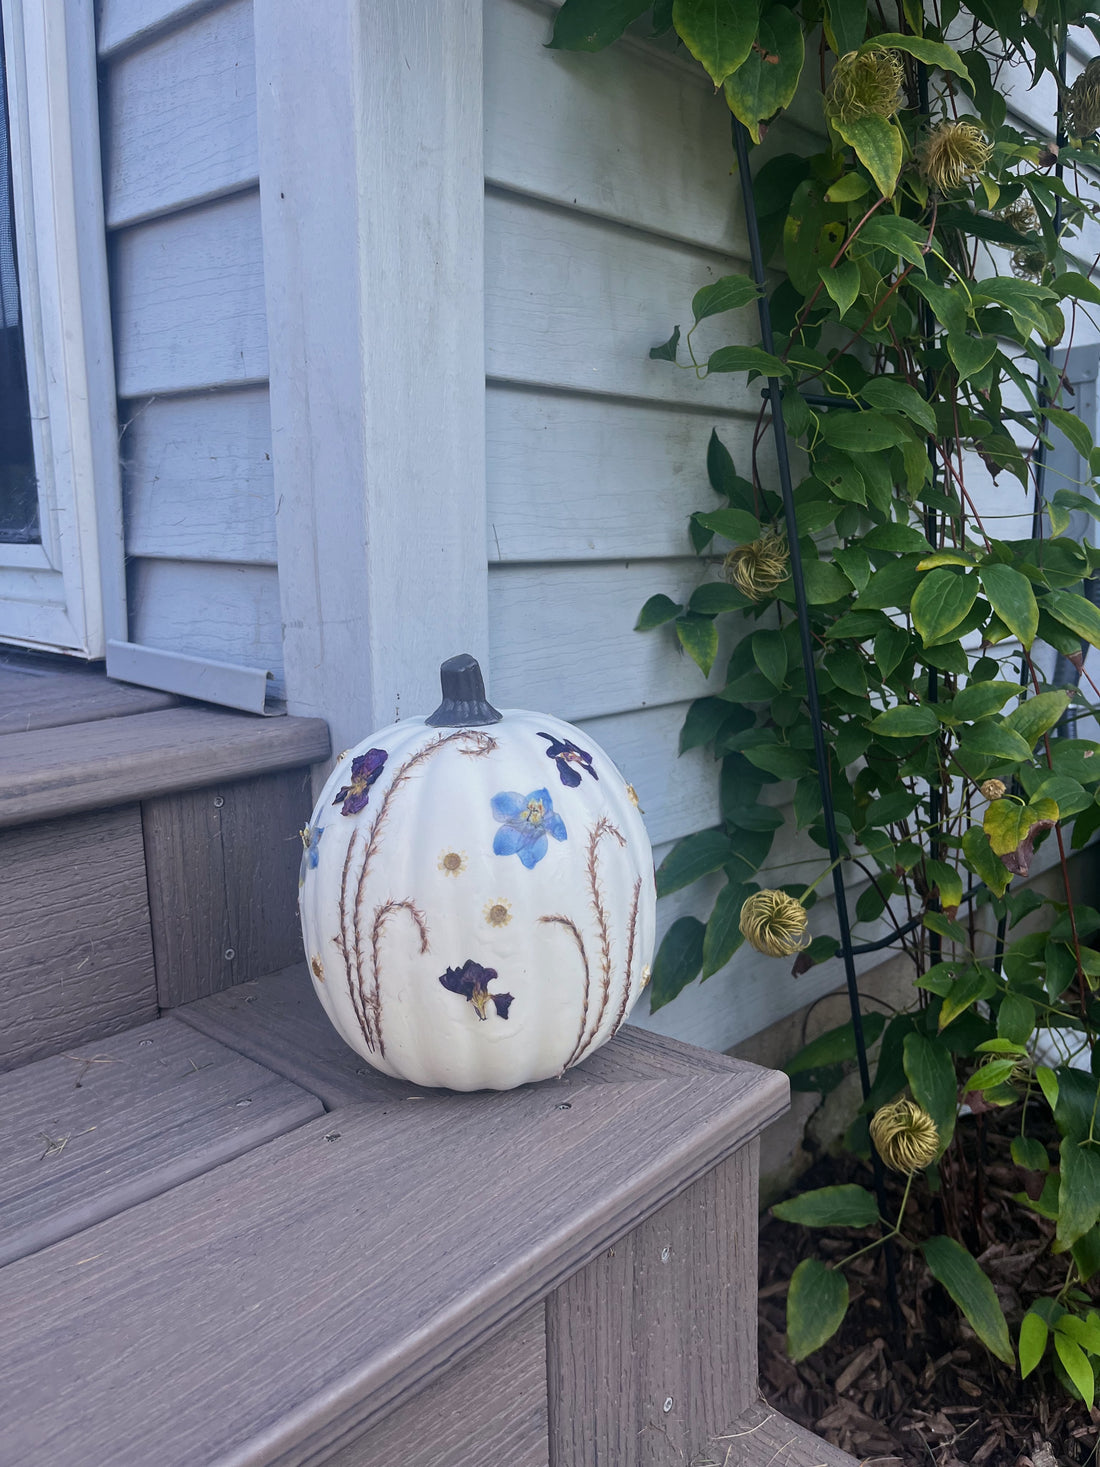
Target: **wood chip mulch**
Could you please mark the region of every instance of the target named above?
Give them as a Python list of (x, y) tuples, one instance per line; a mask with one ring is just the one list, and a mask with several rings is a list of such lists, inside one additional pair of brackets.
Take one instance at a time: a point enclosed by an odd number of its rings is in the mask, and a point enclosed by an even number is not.
[[(1040, 1368), (1025, 1381), (988, 1353), (941, 1287), (929, 1275), (920, 1256), (904, 1248), (896, 1252), (902, 1319), (900, 1330), (893, 1328), (881, 1248), (846, 1267), (852, 1301), (842, 1329), (823, 1348), (796, 1366), (785, 1351), (785, 1299), (787, 1283), (798, 1261), (814, 1251), (825, 1260), (843, 1258), (871, 1236), (849, 1229), (808, 1230), (768, 1217), (762, 1219), (760, 1239), (760, 1372), (762, 1393), (770, 1405), (873, 1467), (1075, 1467), (1100, 1462), (1100, 1407), (1091, 1412), (1069, 1396), (1049, 1365), (1050, 1348)], [(906, 1234), (913, 1240), (950, 1230), (971, 1248), (995, 1285), (1016, 1343), (1019, 1320), (1033, 1298), (1056, 1295), (1066, 1281), (1067, 1259), (1049, 1254), (1053, 1225), (1010, 1200), (1013, 1193), (1038, 1194), (1040, 1178), (1012, 1164), (1008, 1146), (1020, 1119), (1015, 1111), (960, 1119), (959, 1140), (948, 1155), (958, 1183), (973, 1199), (977, 1226), (945, 1216), (945, 1204), (918, 1181), (907, 1210)], [(799, 1190), (853, 1181), (870, 1186), (870, 1170), (851, 1159), (824, 1157), (803, 1177)], [(887, 1183), (893, 1217), (901, 1203), (902, 1187), (893, 1175)], [(1100, 1304), (1100, 1275), (1088, 1286)]]

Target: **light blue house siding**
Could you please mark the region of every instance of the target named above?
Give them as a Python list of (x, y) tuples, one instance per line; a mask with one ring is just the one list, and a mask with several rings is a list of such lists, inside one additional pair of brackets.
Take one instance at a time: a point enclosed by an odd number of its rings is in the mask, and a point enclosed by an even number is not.
[[(729, 113), (693, 64), (640, 36), (593, 57), (547, 51), (555, 5), (537, 0), (484, 0), (484, 470), (490, 694), (500, 706), (545, 708), (577, 723), (614, 756), (638, 790), (659, 860), (673, 841), (718, 820), (716, 769), (702, 750), (677, 759), (678, 732), (689, 701), (707, 691), (701, 675), (665, 631), (643, 636), (632, 630), (640, 605), (657, 590), (685, 599), (709, 570), (690, 553), (686, 516), (711, 499), (703, 464), (713, 428), (745, 465), (760, 399), (740, 381), (707, 381), (648, 358), (649, 348), (689, 321), (689, 298), (703, 284), (748, 266), (740, 197), (730, 175)], [(296, 688), (283, 677), (283, 628), (292, 576), (285, 556), (311, 554), (309, 543), (285, 547), (281, 609), (275, 496), (268, 366), (281, 344), (269, 339), (260, 197), (252, 1), (184, 6), (153, 0), (104, 0), (98, 36), (104, 83), (104, 146), (129, 566), (130, 638), (145, 645), (269, 669), (294, 706)], [(842, 975), (834, 962), (794, 981), (785, 966), (741, 952), (727, 968), (645, 1023), (714, 1048), (728, 1047), (837, 986)], [(765, 153), (817, 149), (822, 121), (807, 100), (769, 131)], [(757, 335), (752, 311), (707, 323), (699, 348)], [(661, 929), (684, 911), (706, 916), (713, 892), (693, 889), (661, 903)], [(393, 616), (433, 616), (430, 583)], [(1030, 95), (1014, 103), (1039, 118), (1052, 99)], [(339, 726), (345, 710), (332, 700), (317, 711)], [(781, 869), (794, 852), (779, 840), (771, 860)], [(369, 343), (380, 371), (386, 368), (385, 344)], [(341, 183), (318, 175), (318, 192)], [(814, 923), (831, 926), (825, 903)]]

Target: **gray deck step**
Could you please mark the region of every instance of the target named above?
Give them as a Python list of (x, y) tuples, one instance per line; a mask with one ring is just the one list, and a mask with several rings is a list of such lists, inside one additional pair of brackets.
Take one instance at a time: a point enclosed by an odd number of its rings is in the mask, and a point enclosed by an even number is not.
[(101, 670), (74, 663), (59, 665), (58, 660), (18, 653), (0, 654), (0, 735), (132, 715), (176, 706), (179, 701), (174, 695), (109, 680)]
[(317, 1098), (183, 1024), (167, 1018), (21, 1068), (0, 1079), (0, 1266), (82, 1231), (323, 1114)]
[[(645, 1219), (749, 1152), (746, 1143), (788, 1104), (785, 1077), (629, 1029), (563, 1079), (502, 1094), (446, 1095), (397, 1087), (370, 1074), (355, 1076), (357, 1101), (0, 1272), (0, 1317), (21, 1322), (0, 1339), (0, 1438), (22, 1467), (233, 1467), (321, 1463), (522, 1316)], [(276, 1042), (271, 1008), (261, 1009), (263, 983), (240, 1008), (239, 1048), (250, 1048), (250, 1013), (267, 1012), (266, 1052), (295, 1049), (294, 1030)], [(753, 1167), (736, 1193), (744, 1246), (754, 1256)], [(469, 1378), (472, 1417), (493, 1401), (494, 1380)], [(209, 1005), (228, 1040), (224, 1004), (218, 995), (191, 1008), (191, 1021)], [(346, 1462), (394, 1463), (368, 1454)]]

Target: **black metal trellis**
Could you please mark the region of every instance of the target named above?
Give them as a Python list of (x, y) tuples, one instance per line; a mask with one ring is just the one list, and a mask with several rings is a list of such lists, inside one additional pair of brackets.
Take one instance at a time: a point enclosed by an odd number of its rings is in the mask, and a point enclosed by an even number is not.
[[(840, 939), (838, 954), (843, 959), (862, 1095), (865, 1102), (872, 1092), (846, 893), (814, 656), (814, 647), (802, 570), (798, 528), (780, 382), (777, 377), (768, 377), (763, 396), (769, 401), (790, 556), (790, 564), (818, 776), (828, 854), (830, 859)], [(741, 121), (733, 118), (733, 134), (747, 227), (752, 274), (759, 291), (758, 312), (764, 351), (774, 355), (774, 337), (752, 175), (749, 162), (748, 134)], [(895, 1326), (901, 1328), (901, 1317), (893, 1244), (888, 1238), (884, 1247), (888, 1293)], [(885, 1218), (887, 1210), (882, 1162), (873, 1144), (871, 1150), (875, 1190), (880, 1213)]]

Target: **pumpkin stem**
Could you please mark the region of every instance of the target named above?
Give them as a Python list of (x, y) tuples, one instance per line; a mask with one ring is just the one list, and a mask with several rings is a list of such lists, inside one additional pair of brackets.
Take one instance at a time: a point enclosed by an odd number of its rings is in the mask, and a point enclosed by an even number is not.
[(443, 700), (438, 708), (426, 719), (428, 725), (436, 727), (466, 727), (492, 724), (501, 720), (502, 714), (487, 702), (482, 672), (476, 659), (471, 654), (460, 654), (442, 662), (440, 670), (440, 677)]

